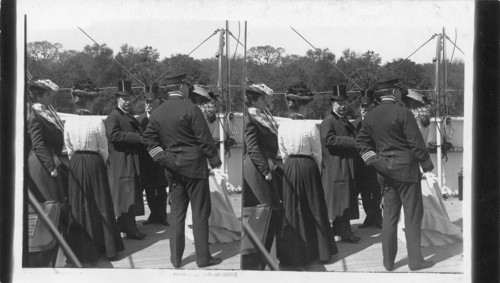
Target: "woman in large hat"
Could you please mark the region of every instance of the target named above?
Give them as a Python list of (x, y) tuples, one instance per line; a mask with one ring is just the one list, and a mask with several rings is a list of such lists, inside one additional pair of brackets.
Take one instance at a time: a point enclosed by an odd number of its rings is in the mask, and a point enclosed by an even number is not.
[[(75, 113), (79, 115), (67, 119), (64, 134), (65, 142), (70, 162), (69, 167), (70, 171), (69, 182), (69, 199), (71, 207), (71, 213), (69, 234), (72, 245), (82, 261), (96, 261), (102, 255), (111, 258), (115, 257), (124, 247), (116, 221), (115, 217), (108, 179), (106, 164), (108, 157), (108, 144), (106, 136), (104, 123), (100, 117), (91, 115), (93, 100), (100, 94), (97, 88), (88, 78), (74, 84), (71, 92), (75, 106)], [(88, 235), (92, 240), (93, 246), (82, 249), (83, 245), (78, 242)]]
[(304, 83), (297, 83), (288, 88), (286, 98), (292, 120), (280, 123), (278, 138), (280, 151), (284, 162), (283, 193), (284, 219), (284, 225), (282, 237), (283, 249), (278, 255), (281, 265), (290, 266), (297, 268), (303, 267), (315, 260), (326, 261), (338, 252), (330, 227), (320, 173), (321, 159), (321, 146), (319, 130), (314, 122), (305, 120), (308, 105), (313, 99), (313, 95)]
[(64, 125), (52, 106), (51, 102), (54, 95), (58, 90), (58, 86), (49, 80), (34, 79), (28, 83), (29, 99), (32, 104), (28, 118), (28, 129), (31, 139), (31, 150), (28, 158), (29, 186), (37, 198), (40, 202), (49, 201), (63, 202), (65, 199), (59, 168), (61, 163), (58, 157), (61, 153), (64, 145), (63, 134)]
[(277, 125), (271, 116), (266, 112), (266, 97), (273, 95), (273, 91), (264, 84), (254, 84), (247, 87), (245, 95), (245, 103), (247, 110), (245, 117), (243, 164), (243, 176), (244, 180), (243, 191), (243, 207), (252, 207), (261, 204), (267, 205), (272, 209), (272, 214), (266, 239), (264, 245), (269, 251), (271, 247), (280, 222), (278, 214), (278, 209), (280, 206), (280, 198), (276, 182), (278, 177), (275, 170), (277, 169), (276, 160), (279, 148), (277, 139), (278, 129)]

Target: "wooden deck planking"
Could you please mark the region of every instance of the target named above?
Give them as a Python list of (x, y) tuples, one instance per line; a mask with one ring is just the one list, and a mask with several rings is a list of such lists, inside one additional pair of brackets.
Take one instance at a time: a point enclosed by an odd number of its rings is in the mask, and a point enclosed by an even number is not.
[[(304, 269), (304, 271), (369, 272), (387, 272), (382, 264), (382, 249), (380, 239), (381, 230), (376, 228), (358, 229), (365, 216), (361, 205), (360, 208), (360, 219), (351, 221), (355, 234), (363, 238), (356, 244), (337, 242), (339, 252), (332, 261), (326, 264), (316, 262)], [(138, 227), (149, 236), (142, 240), (134, 240), (124, 239), (125, 251), (121, 252), (118, 260), (111, 262), (102, 259), (94, 268), (117, 268), (121, 269), (136, 268), (159, 269), (173, 269), (169, 257), (169, 235), (171, 228), (159, 225), (142, 225), (150, 211), (146, 211), (146, 215), (137, 217)], [(416, 272), (437, 273), (463, 273), (463, 242), (437, 247), (423, 247), (422, 251), (425, 258), (436, 261), (435, 267)], [(222, 257), (224, 261), (219, 265), (205, 268), (211, 270), (240, 270), (240, 241), (223, 244), (210, 244), (210, 250), (213, 255)], [(449, 198), (445, 203), (451, 220), (462, 228), (462, 202), (455, 198)], [(405, 243), (398, 241), (398, 253), (396, 259), (396, 268), (394, 273), (404, 273), (409, 272), (406, 247)], [(192, 241), (186, 238), (186, 248), (184, 254), (182, 269), (198, 269), (195, 262), (194, 246)], [(234, 194), (229, 197), (237, 214), (241, 213), (241, 194)]]

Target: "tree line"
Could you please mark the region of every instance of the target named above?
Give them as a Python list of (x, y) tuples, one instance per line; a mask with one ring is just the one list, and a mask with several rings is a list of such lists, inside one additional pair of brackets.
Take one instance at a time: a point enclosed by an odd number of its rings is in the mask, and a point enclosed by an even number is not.
[[(327, 93), (332, 91), (333, 85), (342, 84), (347, 85), (350, 101), (355, 100), (360, 88), (365, 89), (380, 81), (398, 77), (405, 88), (427, 90), (426, 95), (431, 101), (435, 101), (434, 85), (435, 77), (435, 67), (433, 63), (418, 64), (408, 59), (399, 58), (383, 64), (380, 55), (372, 50), (361, 53), (346, 48), (339, 57), (327, 48), (307, 51), (305, 55), (287, 54), (285, 49), (280, 47), (276, 48), (268, 45), (252, 47), (247, 52), (247, 77), (243, 78), (243, 56), (229, 55), (230, 67), (230, 84), (224, 79), (222, 94), (217, 92), (219, 58), (195, 59), (183, 54), (176, 54), (161, 59), (157, 49), (150, 46), (137, 48), (124, 43), (116, 53), (105, 44), (86, 45), (82, 51), (64, 50), (62, 44), (43, 41), (28, 43), (27, 65), (29, 73), (33, 76), (50, 79), (63, 88), (55, 98), (54, 105), (59, 112), (73, 113), (73, 107), (69, 90), (75, 81), (88, 76), (102, 91), (94, 106), (93, 112), (98, 115), (106, 115), (115, 107), (114, 94), (116, 83), (121, 80), (132, 80), (136, 94), (141, 93), (142, 84), (163, 84), (163, 80), (169, 75), (186, 73), (192, 83), (210, 86), (220, 97), (220, 104), (224, 111), (241, 112), (244, 107), (243, 85), (246, 80), (266, 84), (275, 91), (271, 110), (274, 115), (285, 116), (287, 111), (284, 93), (288, 85), (303, 81), (315, 95), (308, 116), (314, 119), (322, 119), (331, 109)], [(448, 115), (463, 116), (464, 63), (460, 59), (447, 62), (447, 81), (446, 104), (443, 109)], [(353, 102), (347, 113), (348, 117), (355, 118), (359, 115), (357, 104)], [(135, 114), (143, 113), (144, 100), (136, 99), (134, 109)], [(224, 67), (222, 77), (226, 79), (228, 70)]]

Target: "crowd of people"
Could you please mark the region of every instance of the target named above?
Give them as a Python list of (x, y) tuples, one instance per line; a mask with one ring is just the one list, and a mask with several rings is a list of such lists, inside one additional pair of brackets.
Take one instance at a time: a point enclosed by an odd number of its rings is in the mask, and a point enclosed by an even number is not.
[[(288, 86), (285, 98), (289, 111), (288, 118), (278, 123), (266, 107), (274, 91), (263, 84), (248, 84), (245, 93), (243, 176), (243, 207), (267, 206), (271, 211), (263, 245), (269, 252), (275, 247), (276, 256), (284, 270), (300, 270), (314, 262), (331, 262), (339, 251), (336, 240), (349, 244), (356, 244), (363, 240), (352, 230), (351, 220), (360, 218), (358, 199), (360, 194), (366, 217), (359, 229), (381, 229), (384, 268), (394, 270), (398, 235), (407, 245), (410, 270), (430, 268), (434, 263), (423, 259), (420, 246), (448, 244), (461, 239), (461, 229), (450, 221), (432, 173), (434, 167), (426, 147), (428, 116), (401, 106), (401, 94), (394, 86), (359, 92), (360, 117), (351, 123), (345, 115), (348, 101), (345, 85), (335, 85), (330, 96), (331, 111), (319, 125), (305, 118), (314, 95), (303, 82)], [(132, 240), (141, 240), (148, 236), (137, 227), (136, 216), (145, 214), (143, 196), (145, 192), (150, 214), (143, 225), (164, 225), (172, 229), (170, 244), (170, 261), (174, 267), (181, 268), (186, 237), (194, 240), (197, 266), (204, 267), (219, 264), (223, 259), (211, 256), (208, 243), (238, 241), (241, 236), (241, 223), (234, 212), (223, 181), (225, 177), (218, 169), (221, 163), (218, 147), (208, 126), (216, 120), (215, 108), (209, 105), (214, 97), (202, 86), (190, 84), (185, 74), (165, 78), (167, 97), (161, 97), (157, 84), (144, 88), (145, 112), (137, 117), (131, 114), (132, 104), (136, 99), (130, 81), (120, 81), (115, 94), (117, 106), (105, 119), (92, 115), (93, 102), (100, 90), (88, 79), (76, 81), (71, 91), (76, 114), (62, 121), (50, 103), (59, 87), (49, 80), (32, 79), (28, 84), (30, 107), (28, 122), (30, 151), (28, 159), (28, 187), (41, 202), (50, 201), (65, 203), (69, 206), (65, 236), (80, 260), (87, 263), (94, 263), (104, 257), (114, 261), (125, 248), (122, 236)], [(59, 158), (65, 148), (70, 163), (65, 167)], [(170, 194), (170, 223), (167, 218), (167, 186)]]
[[(270, 207), (271, 215), (265, 241), (265, 247), (270, 254), (274, 250), (281, 268), (285, 270), (302, 270), (314, 262), (328, 263), (334, 260), (338, 250), (336, 239), (351, 245), (363, 240), (353, 232), (350, 221), (359, 218), (358, 197), (360, 193), (366, 217), (358, 229), (382, 229), (383, 266), (392, 272), (397, 249), (397, 236), (404, 232), (408, 253), (410, 270), (418, 270), (432, 267), (435, 263), (424, 259), (421, 252), (421, 245), (437, 245), (448, 244), (461, 239), (461, 229), (450, 221), (440, 195), (430, 182), (433, 166), (423, 136), (425, 130), (420, 121), (401, 101), (401, 91), (393, 85), (377, 87), (377, 92), (368, 90), (359, 92), (360, 117), (351, 123), (345, 115), (348, 101), (346, 86), (336, 84), (330, 97), (332, 110), (317, 127), (315, 122), (306, 119), (308, 105), (313, 99), (313, 92), (302, 82), (288, 86), (286, 98), (289, 109), (289, 120), (277, 123), (265, 107), (274, 91), (261, 83), (248, 86), (246, 93), (247, 111), (245, 121), (244, 148), (244, 174), (243, 207), (262, 205)], [(398, 220), (404, 223), (398, 233)], [(422, 198), (422, 191), (427, 191), (426, 198)]]
[[(228, 197), (228, 192), (222, 188), (221, 174), (217, 169), (221, 164), (217, 144), (213, 139), (208, 124), (214, 122), (213, 107), (206, 106), (213, 98), (203, 86), (193, 86), (184, 75), (177, 75), (166, 79), (167, 97), (160, 96), (158, 85), (144, 87), (145, 112), (137, 117), (131, 115), (132, 102), (136, 100), (130, 81), (120, 81), (115, 94), (117, 106), (103, 121), (102, 117), (92, 115), (93, 100), (99, 95), (99, 89), (88, 78), (75, 82), (71, 92), (75, 107), (75, 115), (68, 118), (63, 123), (51, 102), (59, 87), (49, 80), (33, 79), (28, 82), (28, 92), (30, 101), (28, 123), (30, 151), (28, 161), (28, 187), (35, 195), (40, 203), (52, 201), (68, 205), (67, 227), (62, 229), (66, 240), (81, 262), (91, 266), (102, 259), (116, 260), (125, 248), (122, 236), (132, 240), (140, 240), (148, 236), (137, 227), (136, 216), (145, 214), (143, 195), (144, 191), (151, 215), (141, 224), (170, 226), (174, 233), (170, 241), (170, 261), (175, 268), (182, 267), (182, 258), (185, 245), (185, 220), (189, 203), (192, 211), (192, 225), (198, 266), (203, 267), (219, 264), (223, 259), (211, 256), (209, 249), (209, 234), (211, 242), (239, 241), (241, 228)], [(171, 220), (167, 221), (167, 186), (170, 192)], [(65, 167), (60, 158), (65, 148), (69, 159), (69, 165)], [(218, 206), (210, 205), (212, 197)], [(218, 182), (209, 181), (216, 178)]]

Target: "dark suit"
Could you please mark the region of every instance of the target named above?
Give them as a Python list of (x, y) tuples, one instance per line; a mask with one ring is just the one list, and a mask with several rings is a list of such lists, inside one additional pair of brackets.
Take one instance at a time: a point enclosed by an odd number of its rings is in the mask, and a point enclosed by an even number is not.
[[(139, 156), (141, 172), (140, 176), (142, 188), (145, 190), (147, 202), (151, 212), (148, 218), (149, 221), (155, 222), (160, 220), (167, 221), (167, 213), (166, 209), (167, 195), (166, 188), (168, 183), (165, 177), (164, 170), (162, 166), (154, 161), (145, 148), (144, 150)], [(145, 131), (150, 119), (143, 113), (136, 118), (140, 124), (143, 131)]]
[(131, 115), (126, 113), (118, 107), (111, 112), (105, 120), (106, 134), (108, 142), (109, 157), (107, 161), (107, 165), (110, 188), (113, 201), (115, 215), (118, 216), (118, 224), (121, 232), (125, 232), (128, 234), (137, 234), (137, 229), (134, 216), (144, 214), (144, 208), (142, 194), (142, 190), (139, 177), (140, 173), (139, 160), (139, 154), (144, 148), (141, 136), (142, 130), (138, 121)]
[(170, 241), (171, 261), (174, 266), (180, 266), (185, 244), (184, 230), (186, 213), (190, 200), (193, 214), (193, 230), (197, 260), (197, 265), (205, 265), (211, 258), (208, 246), (208, 221), (211, 211), (211, 206), (209, 193), (207, 158), (212, 167), (220, 167), (221, 162), (217, 148), (204, 117), (199, 107), (188, 101), (182, 99), (182, 97), (170, 95), (168, 99), (154, 111), (150, 117), (150, 121), (144, 133), (144, 138), (149, 152), (153, 159), (158, 162), (166, 168), (167, 178), (171, 188), (171, 214), (174, 219), (173, 224), (174, 233)]
[(359, 218), (359, 211), (357, 202), (356, 177), (356, 169), (360, 161), (358, 152), (355, 147), (355, 138), (357, 134), (357, 130), (345, 117), (341, 117), (332, 111), (322, 122), (320, 126), (320, 135), (322, 147), (322, 182), (330, 220), (334, 221), (332, 227), (334, 234), (344, 237), (351, 237), (352, 233), (349, 220)]
[[(356, 179), (357, 183), (357, 187), (358, 191), (361, 195), (363, 206), (364, 211), (365, 209), (366, 217), (363, 223), (369, 226), (374, 225), (382, 225), (382, 217), (380, 205), (381, 199), (381, 192), (379, 182), (378, 184), (377, 172), (374, 167), (365, 165), (364, 162), (359, 162), (358, 172), (359, 172), (358, 176), (363, 176)], [(362, 118), (360, 115), (353, 123), (357, 130), (361, 130), (362, 126)]]
[(409, 263), (410, 268), (419, 266), (423, 259), (421, 251), (421, 223), (423, 215), (423, 209), (420, 182), (419, 162), (424, 171), (432, 171), (433, 165), (413, 114), (410, 111), (396, 105), (393, 100), (383, 100), (381, 104), (368, 113), (356, 141), (356, 146), (368, 166), (372, 165), (377, 169), (380, 186), (384, 192), (383, 199), (383, 228), (382, 232), (383, 260), (385, 268), (392, 271), (397, 250), (397, 227), (401, 206), (403, 206), (405, 218), (405, 233), (407, 244)]

